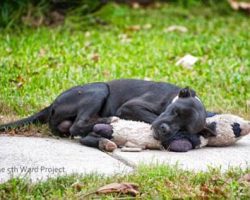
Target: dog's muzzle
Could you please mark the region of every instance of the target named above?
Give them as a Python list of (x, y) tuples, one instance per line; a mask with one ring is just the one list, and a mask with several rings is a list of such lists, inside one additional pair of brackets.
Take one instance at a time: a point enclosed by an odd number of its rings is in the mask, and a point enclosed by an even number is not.
[(160, 138), (163, 138), (169, 135), (171, 130), (170, 129), (169, 125), (165, 123), (162, 123), (158, 125), (154, 125), (153, 123), (152, 128), (154, 132), (153, 132), (154, 134), (153, 135), (155, 139), (160, 140), (162, 139)]

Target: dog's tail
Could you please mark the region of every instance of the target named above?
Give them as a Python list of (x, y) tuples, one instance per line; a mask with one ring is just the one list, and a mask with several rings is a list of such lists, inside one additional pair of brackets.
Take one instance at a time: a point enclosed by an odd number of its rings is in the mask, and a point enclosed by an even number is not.
[(3, 132), (7, 130), (12, 129), (23, 127), (23, 126), (31, 124), (35, 124), (39, 123), (44, 124), (48, 122), (50, 114), (50, 107), (52, 106), (49, 106), (45, 108), (37, 113), (26, 118), (21, 119), (17, 121), (12, 122), (5, 124), (0, 125), (0, 132)]

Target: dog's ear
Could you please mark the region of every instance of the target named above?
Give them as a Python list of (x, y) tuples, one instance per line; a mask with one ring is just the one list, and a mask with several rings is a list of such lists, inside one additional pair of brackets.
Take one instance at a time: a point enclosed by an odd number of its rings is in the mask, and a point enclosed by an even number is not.
[(211, 122), (213, 123), (207, 124), (206, 125), (203, 129), (199, 134), (205, 137), (206, 138), (210, 137), (214, 137), (217, 136), (216, 129), (216, 122)]
[(179, 92), (178, 97), (180, 98), (184, 98), (191, 97), (191, 92), (189, 88), (190, 87), (184, 87), (186, 88), (182, 88)]
[(196, 92), (188, 87), (184, 87), (186, 88), (182, 88), (179, 92), (178, 96), (179, 98), (194, 97), (196, 96)]

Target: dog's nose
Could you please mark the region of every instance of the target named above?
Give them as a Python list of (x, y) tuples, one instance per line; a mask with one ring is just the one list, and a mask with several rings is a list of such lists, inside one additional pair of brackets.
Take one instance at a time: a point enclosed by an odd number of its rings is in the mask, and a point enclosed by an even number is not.
[(168, 134), (170, 132), (170, 128), (169, 125), (168, 125), (165, 123), (164, 123), (160, 125), (160, 129), (163, 134)]

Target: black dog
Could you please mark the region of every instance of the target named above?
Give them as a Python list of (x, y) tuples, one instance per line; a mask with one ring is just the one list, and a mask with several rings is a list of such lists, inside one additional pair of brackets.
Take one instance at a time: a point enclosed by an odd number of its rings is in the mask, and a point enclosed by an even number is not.
[(122, 79), (104, 83), (92, 83), (74, 87), (64, 92), (59, 96), (55, 100), (52, 104), (39, 112), (27, 118), (14, 122), (0, 126), (0, 131), (4, 131), (9, 128), (15, 128), (20, 127), (26, 124), (35, 123), (48, 123), (53, 133), (62, 137), (71, 135), (74, 136), (79, 135), (83, 137), (92, 131), (94, 125), (98, 123), (105, 123), (105, 117), (116, 116), (125, 119), (135, 120), (150, 123), (155, 131), (155, 138), (160, 140), (170, 133), (174, 133), (180, 131), (185, 131), (196, 134), (206, 128), (205, 121), (207, 114), (203, 105), (193, 90), (186, 89), (182, 89), (174, 85), (168, 83), (128, 79)]

